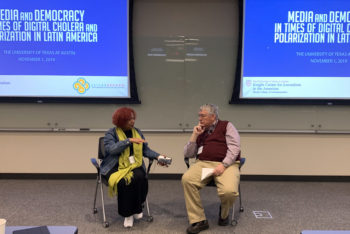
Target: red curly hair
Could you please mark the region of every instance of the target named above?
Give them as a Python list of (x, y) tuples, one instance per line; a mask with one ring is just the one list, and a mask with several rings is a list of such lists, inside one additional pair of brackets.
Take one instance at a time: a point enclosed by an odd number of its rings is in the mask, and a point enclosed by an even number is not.
[(122, 107), (122, 108), (117, 109), (114, 113), (112, 117), (112, 123), (116, 126), (122, 128), (123, 128), (132, 117), (136, 118), (136, 114), (134, 110), (131, 108), (126, 107)]

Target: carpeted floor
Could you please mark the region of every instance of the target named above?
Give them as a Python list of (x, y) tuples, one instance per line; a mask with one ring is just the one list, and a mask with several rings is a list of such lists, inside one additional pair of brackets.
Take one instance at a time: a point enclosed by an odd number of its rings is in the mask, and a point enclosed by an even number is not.
[[(181, 183), (179, 180), (150, 180), (149, 193), (148, 199), (151, 213), (154, 219), (151, 224), (143, 220), (136, 221), (133, 228), (127, 229), (123, 228), (123, 218), (117, 214), (116, 199), (105, 196), (107, 218), (110, 223), (110, 228), (104, 228), (102, 224), (101, 200), (98, 196), (98, 213), (93, 215), (93, 198), (95, 186), (95, 180), (8, 180), (2, 179), (0, 183), (0, 218), (6, 218), (8, 226), (57, 225), (77, 226), (80, 234), (101, 233), (184, 233), (188, 224)], [(206, 187), (201, 191), (203, 204), (209, 221), (210, 229), (201, 233), (271, 234), (280, 234), (299, 233), (303, 230), (350, 230), (350, 184), (337, 182), (271, 182), (241, 181), (241, 189), (244, 212), (239, 214), (238, 225), (222, 227), (217, 225), (219, 202), (214, 187)]]

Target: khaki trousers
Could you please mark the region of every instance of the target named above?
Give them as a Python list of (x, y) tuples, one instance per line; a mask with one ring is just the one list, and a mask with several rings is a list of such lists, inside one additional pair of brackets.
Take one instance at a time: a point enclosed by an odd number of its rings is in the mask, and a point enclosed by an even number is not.
[(221, 218), (225, 218), (229, 215), (229, 211), (238, 195), (238, 187), (240, 179), (239, 166), (239, 161), (230, 166), (226, 169), (222, 175), (218, 176), (213, 176), (202, 181), (201, 180), (202, 168), (214, 168), (222, 162), (205, 161), (198, 160), (186, 171), (182, 177), (182, 183), (184, 191), (184, 195), (189, 222), (191, 224), (201, 221), (206, 219), (203, 207), (201, 202), (199, 190), (205, 186), (212, 178), (215, 181), (217, 188), (218, 195), (221, 201)]

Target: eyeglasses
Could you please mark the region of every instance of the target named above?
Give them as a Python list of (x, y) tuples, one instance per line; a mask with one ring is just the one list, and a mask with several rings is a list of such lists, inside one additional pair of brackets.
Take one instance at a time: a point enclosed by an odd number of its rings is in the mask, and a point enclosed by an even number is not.
[(198, 114), (198, 117), (201, 118), (205, 118), (209, 116), (209, 114)]

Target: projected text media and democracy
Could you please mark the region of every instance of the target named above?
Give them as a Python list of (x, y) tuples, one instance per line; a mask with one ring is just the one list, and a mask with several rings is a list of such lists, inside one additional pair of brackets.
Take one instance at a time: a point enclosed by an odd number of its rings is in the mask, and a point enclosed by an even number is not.
[(33, 12), (21, 12), (17, 9), (0, 9), (0, 20), (5, 21), (15, 21), (24, 20), (47, 21), (84, 21), (84, 17), (85, 11), (83, 10), (40, 10), (38, 9)]

